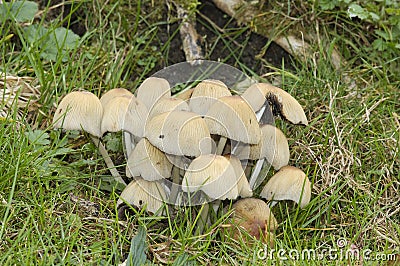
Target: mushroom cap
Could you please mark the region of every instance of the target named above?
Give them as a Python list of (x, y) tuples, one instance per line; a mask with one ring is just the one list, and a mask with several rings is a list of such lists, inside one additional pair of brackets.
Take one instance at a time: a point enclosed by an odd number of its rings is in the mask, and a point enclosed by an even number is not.
[(173, 111), (171, 112), (163, 113), (155, 116), (146, 123), (145, 132), (145, 136), (151, 143), (162, 151), (167, 153), (176, 155), (197, 156), (201, 154), (207, 154), (211, 153), (212, 145), (212, 140), (209, 131), (205, 122), (200, 116), (192, 112), (178, 111)]
[(182, 190), (185, 192), (192, 192), (203, 191), (206, 195), (212, 199), (236, 199), (238, 196), (237, 180), (235, 171), (229, 160), (223, 156), (217, 155), (207, 154), (205, 155), (201, 155), (193, 160), (186, 171), (182, 183)]
[(225, 157), (229, 160), (235, 171), (235, 175), (237, 179), (237, 186), (239, 195), (243, 198), (251, 197), (253, 196), (253, 192), (248, 181), (243, 169), (242, 165), (240, 161), (236, 156), (230, 155), (226, 155)]
[(190, 99), (189, 106), (192, 111), (203, 116), (207, 113), (209, 109), (215, 102), (218, 98), (226, 96), (231, 96), (231, 93), (227, 86), (222, 82), (218, 80), (208, 79), (210, 80), (204, 80), (199, 83), (194, 89)]
[(303, 109), (296, 99), (290, 95), (290, 94), (283, 90), (270, 84), (264, 83), (256, 83), (251, 86), (243, 93), (242, 97), (247, 101), (254, 111), (257, 111), (261, 108), (265, 101), (266, 98), (272, 106), (275, 112), (280, 114), (284, 118), (290, 122), (294, 124), (299, 124), (308, 125), (308, 121)]
[(161, 98), (154, 104), (152, 109), (150, 110), (149, 111), (149, 119), (150, 119), (155, 116), (162, 113), (174, 111), (190, 111), (190, 109), (188, 105), (184, 100), (177, 98), (168, 97), (164, 97), (162, 98)]
[(131, 92), (124, 88), (115, 88), (110, 90), (105, 93), (100, 97), (100, 101), (103, 107), (103, 108), (107, 105), (109, 101), (117, 97), (127, 97), (129, 98), (133, 96), (133, 95)]
[(227, 96), (217, 99), (216, 101), (210, 108), (205, 117), (206, 122), (211, 134), (215, 134), (246, 143), (255, 144), (259, 143), (260, 139), (260, 128), (255, 113), (251, 108), (248, 103), (239, 96)]
[(273, 236), (272, 232), (276, 231), (278, 224), (273, 214), (267, 204), (263, 200), (252, 198), (245, 198), (237, 201), (233, 206), (233, 223), (238, 226), (242, 228), (246, 231), (252, 236), (265, 242), (269, 243), (273, 240)]
[(310, 201), (311, 197), (311, 184), (305, 173), (299, 169), (295, 167), (291, 166), (284, 166), (274, 175), (271, 178), (267, 183), (261, 192), (260, 196), (268, 200), (272, 200), (276, 201), (283, 200), (291, 200), (297, 202), (301, 208), (305, 207)]
[(86, 91), (75, 91), (66, 95), (60, 102), (54, 115), (53, 123), (54, 128), (62, 128), (66, 130), (80, 130), (82, 129), (92, 135), (97, 137), (101, 137), (101, 123), (103, 112), (103, 108), (97, 96), (90, 92)]
[(126, 202), (131, 205), (141, 208), (146, 207), (147, 212), (155, 213), (161, 209), (164, 205), (167, 200), (167, 194), (164, 189), (162, 185), (159, 181), (152, 181), (152, 182), (145, 180), (140, 177), (136, 177), (135, 179), (128, 184), (122, 192), (117, 202), (117, 207), (123, 203)]
[(132, 151), (128, 158), (127, 162), (126, 171), (127, 176), (142, 176), (142, 178), (148, 181), (161, 180), (159, 179), (168, 178), (171, 176), (172, 166), (173, 166), (164, 153), (152, 145), (146, 138), (142, 138), (135, 147)]
[(133, 135), (140, 138), (144, 137), (144, 130), (148, 115), (148, 110), (146, 106), (139, 99), (134, 96), (132, 96), (125, 115), (124, 122), (122, 128), (123, 130), (127, 131)]
[(275, 170), (279, 170), (282, 167), (288, 165), (290, 155), (288, 142), (285, 136), (281, 130), (272, 125), (267, 124), (260, 126), (261, 134), (261, 140), (259, 144), (250, 145), (250, 150), (243, 149), (237, 156), (241, 159), (247, 159), (256, 160), (264, 158), (267, 160), (269, 164), (273, 166)]
[(162, 78), (150, 77), (143, 81), (141, 85), (137, 88), (136, 93), (136, 97), (141, 101), (142, 101), (147, 108), (148, 110), (152, 110), (153, 106), (160, 98), (165, 97), (171, 97), (171, 93), (170, 86), (167, 80)]
[(126, 113), (132, 97), (135, 97), (132, 95), (127, 97), (123, 96), (116, 97), (111, 99), (107, 101), (105, 105), (103, 105), (103, 115), (101, 125), (101, 133), (103, 134), (106, 132), (117, 132), (122, 130), (123, 128)]

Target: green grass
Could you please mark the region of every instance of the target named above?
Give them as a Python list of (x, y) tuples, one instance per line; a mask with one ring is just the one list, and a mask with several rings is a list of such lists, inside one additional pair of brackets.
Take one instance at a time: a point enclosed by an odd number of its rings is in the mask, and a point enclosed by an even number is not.
[[(264, 246), (257, 242), (250, 245), (244, 241), (233, 240), (226, 236), (227, 217), (223, 216), (200, 236), (194, 234), (195, 214), (192, 209), (181, 209), (172, 217), (153, 217), (143, 211), (137, 212), (126, 221), (119, 221), (116, 205), (119, 193), (113, 186), (103, 160), (88, 137), (78, 132), (63, 133), (50, 129), (56, 103), (68, 92), (82, 88), (100, 95), (113, 87), (124, 87), (133, 91), (142, 80), (170, 62), (172, 37), (180, 34), (176, 29), (166, 33), (167, 41), (160, 38), (158, 25), (168, 25), (161, 12), (169, 12), (157, 1), (141, 1), (141, 7), (128, 1), (96, 2), (87, 1), (76, 4), (72, 8), (79, 22), (87, 26), (87, 31), (81, 38), (78, 47), (67, 52), (69, 60), (48, 61), (39, 56), (45, 47), (42, 42), (29, 43), (23, 24), (0, 17), (0, 71), (15, 76), (26, 76), (36, 78), (40, 86), (40, 97), (33, 109), (23, 109), (19, 119), (16, 109), (10, 109), (8, 118), (0, 119), (0, 265), (117, 265), (127, 257), (133, 236), (137, 233), (138, 226), (143, 225), (147, 229), (148, 259), (154, 263), (171, 263), (176, 259), (197, 264), (254, 265), (274, 265), (278, 263), (293, 265), (343, 265), (346, 261), (329, 260), (325, 255), (324, 261), (280, 260), (275, 252), (274, 260), (260, 259), (257, 255)], [(319, 254), (330, 248), (338, 248), (337, 242), (341, 237), (361, 250), (372, 250), (371, 254), (400, 253), (400, 132), (400, 80), (397, 69), (392, 65), (399, 65), (400, 52), (373, 50), (364, 40), (374, 36), (365, 30), (367, 23), (346, 18), (344, 12), (310, 10), (301, 18), (318, 15), (320, 42), (313, 44), (316, 58), (294, 64), (292, 68), (271, 66), (267, 61), (261, 61), (264, 68), (273, 70), (264, 78), (278, 82), (303, 105), (310, 123), (307, 127), (294, 126), (278, 119), (277, 124), (288, 137), (291, 151), (291, 164), (300, 168), (308, 175), (313, 186), (311, 203), (303, 210), (290, 202), (282, 202), (271, 208), (279, 223), (274, 249), (287, 251), (313, 249)], [(252, 75), (257, 71), (240, 62), (240, 57), (245, 51), (234, 42), (244, 29), (226, 26), (223, 32), (204, 22), (206, 27), (217, 35), (215, 39), (207, 39), (210, 53), (218, 48), (228, 51), (234, 66)], [(62, 19), (48, 8), (34, 23), (45, 26), (53, 31), (64, 23), (70, 24), (71, 14)], [(326, 49), (333, 41), (348, 63), (338, 71), (332, 67)], [(115, 148), (111, 155), (124, 173), (123, 151), (111, 142), (120, 140), (120, 134), (108, 134), (106, 144)], [(174, 14), (170, 12), (166, 15), (174, 22)], [(365, 263), (380, 265), (383, 261)]]

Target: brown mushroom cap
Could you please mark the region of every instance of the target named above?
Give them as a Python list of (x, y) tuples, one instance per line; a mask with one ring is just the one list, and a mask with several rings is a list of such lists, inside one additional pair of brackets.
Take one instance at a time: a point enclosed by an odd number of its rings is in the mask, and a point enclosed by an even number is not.
[(238, 196), (237, 180), (235, 171), (228, 159), (222, 156), (209, 154), (205, 155), (201, 155), (193, 160), (186, 171), (182, 183), (182, 191), (194, 193), (192, 192), (202, 191), (212, 199), (236, 199)]
[(127, 89), (121, 88), (115, 88), (108, 91), (100, 97), (100, 101), (103, 107), (103, 108), (107, 105), (109, 101), (117, 97), (127, 97), (129, 98), (133, 96), (133, 94), (129, 91)]
[(152, 145), (146, 138), (142, 138), (135, 147), (129, 156), (127, 162), (126, 170), (127, 176), (142, 176), (144, 180), (150, 181), (159, 180), (165, 178), (169, 178), (171, 175), (172, 165), (164, 153)]
[(209, 109), (215, 102), (218, 98), (226, 96), (231, 96), (231, 93), (226, 85), (222, 82), (218, 80), (213, 80), (204, 80), (197, 85), (194, 89), (190, 99), (189, 106), (192, 111), (203, 116), (207, 113)]
[(250, 145), (250, 150), (242, 149), (237, 156), (241, 159), (247, 159), (256, 160), (265, 158), (274, 169), (278, 170), (282, 167), (288, 164), (290, 155), (288, 142), (285, 136), (282, 131), (271, 125), (267, 124), (260, 127), (261, 131), (261, 140), (259, 144)]
[(207, 154), (211, 153), (212, 145), (212, 140), (209, 131), (205, 122), (200, 116), (192, 112), (178, 111), (171, 112), (163, 113), (152, 118), (146, 123), (145, 132), (145, 136), (154, 146), (167, 153), (176, 155), (197, 156), (201, 154)]
[(296, 99), (291, 96), (290, 94), (285, 91), (270, 84), (264, 83), (256, 83), (249, 87), (241, 96), (247, 101), (254, 111), (258, 111), (262, 106), (267, 99), (271, 105), (275, 112), (280, 114), (284, 118), (290, 122), (294, 124), (299, 124), (308, 125), (308, 121), (303, 109)]
[(305, 207), (310, 201), (311, 197), (311, 184), (305, 173), (299, 169), (295, 167), (291, 166), (284, 166), (273, 176), (271, 178), (267, 183), (260, 194), (260, 196), (268, 200), (280, 201), (281, 200), (291, 200), (297, 202), (301, 208)]
[(164, 202), (167, 202), (167, 194), (162, 184), (158, 181), (152, 181), (152, 182), (145, 180), (140, 177), (136, 177), (135, 180), (131, 181), (125, 188), (122, 192), (117, 202), (117, 206), (119, 206), (125, 202), (139, 208), (142, 208), (146, 206), (146, 210), (152, 213), (155, 213), (160, 210), (164, 207)]
[(171, 92), (169, 83), (166, 79), (153, 77), (149, 77), (143, 81), (136, 91), (136, 96), (140, 101), (144, 103), (148, 110), (152, 110), (153, 107), (158, 100), (163, 97), (171, 97)]
[(99, 137), (101, 136), (101, 122), (103, 114), (103, 108), (97, 96), (90, 92), (84, 91), (76, 91), (68, 94), (61, 100), (54, 115), (53, 122), (54, 128), (62, 128), (66, 130), (83, 130), (94, 136)]
[[(233, 206), (233, 224), (241, 228), (242, 228), (252, 236), (267, 243), (273, 242), (273, 236), (272, 232), (276, 230), (278, 224), (273, 214), (267, 204), (263, 200), (252, 198), (248, 198), (237, 201)], [(241, 232), (235, 232), (234, 237), (239, 238)]]
[(255, 144), (259, 143), (260, 139), (260, 128), (255, 114), (247, 102), (239, 96), (226, 96), (218, 99), (216, 101), (210, 108), (205, 117), (206, 122), (211, 134), (215, 134), (246, 143)]
[(101, 126), (101, 133), (103, 134), (106, 132), (117, 132), (123, 129), (124, 122), (127, 110), (133, 95), (127, 97), (123, 96), (116, 97), (107, 101), (107, 102), (103, 107), (103, 114)]

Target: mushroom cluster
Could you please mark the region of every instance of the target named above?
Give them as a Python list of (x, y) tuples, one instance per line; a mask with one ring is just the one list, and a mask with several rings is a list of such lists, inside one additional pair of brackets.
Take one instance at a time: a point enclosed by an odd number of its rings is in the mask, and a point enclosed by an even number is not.
[[(272, 114), (277, 115), (294, 124), (308, 125), (307, 119), (301, 106), (293, 97), (283, 90), (266, 83), (258, 83), (251, 85), (242, 95), (232, 95), (232, 91), (222, 82), (217, 80), (203, 80), (194, 87), (173, 97), (168, 81), (162, 78), (150, 77), (139, 86), (135, 95), (124, 89), (113, 89), (104, 94), (100, 99), (88, 92), (73, 92), (65, 96), (58, 106), (54, 119), (54, 127), (68, 129), (82, 129), (99, 139), (105, 132), (123, 131), (125, 151), (127, 159), (126, 176), (132, 180), (121, 193), (117, 206), (124, 203), (143, 208), (152, 213), (161, 213), (167, 204), (203, 204), (214, 201), (218, 207), (219, 200), (253, 197), (253, 190), (263, 183), (265, 176), (260, 175), (260, 169), (270, 165), (277, 171), (262, 189), (260, 196), (273, 204), (280, 200), (293, 200), (303, 207), (310, 201), (311, 191), (311, 184), (304, 172), (297, 168), (288, 165), (290, 155), (288, 142), (282, 131), (270, 124)], [(270, 240), (277, 223), (267, 205), (257, 200), (242, 199), (235, 202), (233, 216), (239, 225), (256, 237), (261, 237), (259, 231), (263, 231), (263, 238)], [(257, 211), (268, 212), (257, 216), (247, 213)]]

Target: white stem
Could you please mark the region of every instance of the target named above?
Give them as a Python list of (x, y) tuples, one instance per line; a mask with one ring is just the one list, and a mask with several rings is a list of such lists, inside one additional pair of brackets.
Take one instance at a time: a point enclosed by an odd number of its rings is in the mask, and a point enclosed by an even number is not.
[[(258, 180), (259, 175), (262, 169), (263, 164), (265, 159), (264, 158), (258, 160), (252, 172), (251, 176), (249, 180), (250, 187), (252, 190), (256, 189), (256, 185)], [(266, 109), (267, 105), (265, 103), (261, 108), (256, 114), (257, 121), (260, 121)]]
[(265, 159), (263, 158), (264, 159), (259, 159), (256, 164), (253, 170), (250, 178), (249, 181), (250, 186), (252, 190), (256, 189), (258, 186), (257, 184), (257, 187), (255, 186), (258, 182), (257, 183), (258, 179), (260, 173)]
[(171, 187), (170, 200), (170, 204), (176, 205), (177, 201), (177, 196), (179, 191), (180, 179), (180, 171), (179, 167), (175, 166), (173, 166), (172, 171), (172, 180), (173, 182)]
[(227, 138), (223, 136), (221, 136), (216, 150), (216, 154), (218, 155), (222, 155), (224, 149), (227, 141)]
[(127, 185), (117, 170), (107, 151), (102, 143), (99, 138), (89, 134), (92, 140), (97, 147), (98, 147), (99, 151), (103, 158), (110, 172), (114, 178), (117, 182), (121, 183), (126, 186)]
[(128, 132), (127, 131), (123, 131), (123, 139), (125, 146), (124, 144), (125, 152), (125, 157), (128, 158), (135, 146), (135, 144), (133, 140), (133, 136)]

